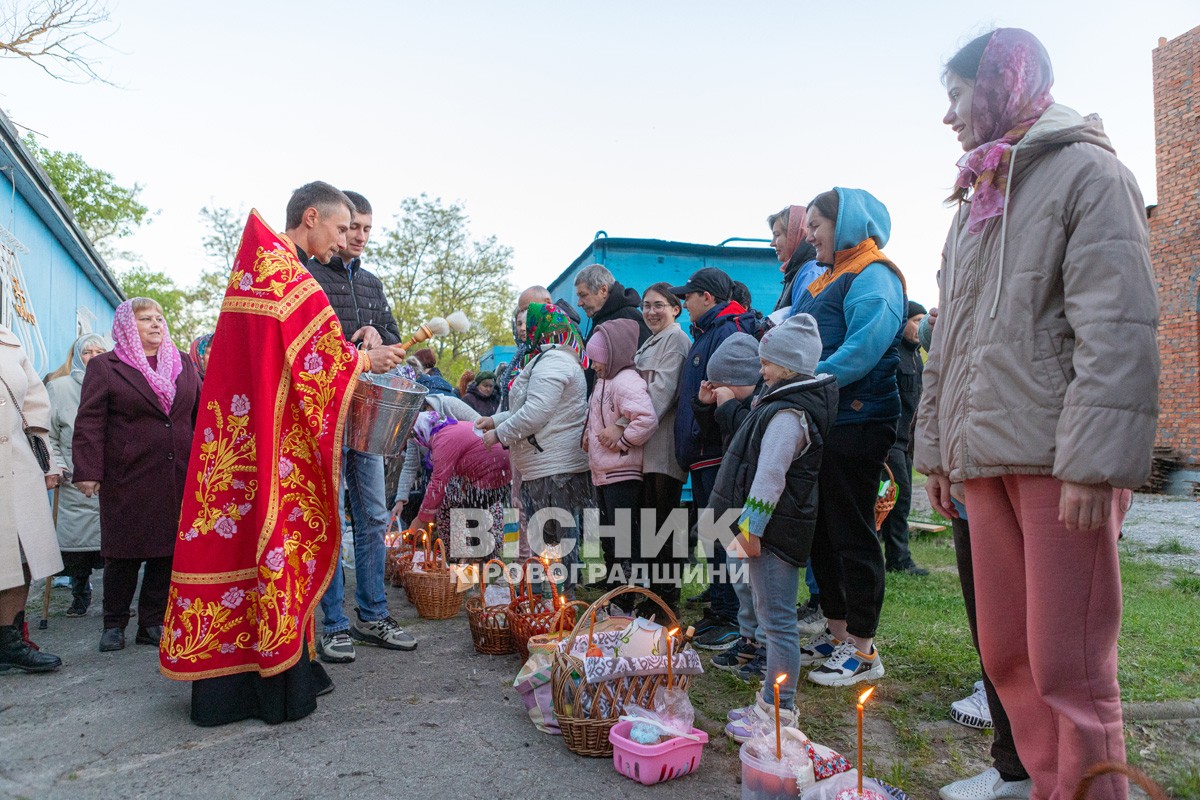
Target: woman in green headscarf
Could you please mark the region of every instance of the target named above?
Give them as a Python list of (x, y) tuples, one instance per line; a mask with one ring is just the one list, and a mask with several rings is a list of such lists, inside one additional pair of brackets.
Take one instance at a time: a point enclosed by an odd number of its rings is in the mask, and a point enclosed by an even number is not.
[[(476, 428), (485, 431), (484, 440), (490, 447), (500, 443), (510, 448), (510, 460), (522, 477), (521, 497), (530, 518), (542, 508), (565, 508), (577, 521), (573, 532), (552, 519), (543, 526), (531, 525), (529, 531), (531, 551), (540, 555), (547, 545), (552, 546), (548, 556), (560, 558), (567, 567), (578, 561), (578, 546), (582, 533), (582, 509), (595, 506), (587, 456), (582, 447), (582, 434), (587, 414), (586, 382), (583, 371), (588, 365), (582, 334), (563, 311), (553, 304), (532, 303), (527, 310), (526, 339), (532, 356), (511, 385), (508, 410), (476, 421)], [(567, 546), (558, 546), (564, 534), (573, 537)], [(573, 585), (575, 576), (568, 573), (568, 586)]]

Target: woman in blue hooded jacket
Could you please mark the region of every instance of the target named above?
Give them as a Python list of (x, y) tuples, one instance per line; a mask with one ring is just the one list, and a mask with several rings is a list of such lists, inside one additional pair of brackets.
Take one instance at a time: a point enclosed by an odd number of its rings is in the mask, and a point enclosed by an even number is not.
[(886, 456), (895, 439), (900, 403), (896, 374), (899, 344), (906, 319), (906, 291), (902, 273), (881, 251), (890, 234), (890, 216), (885, 206), (865, 190), (837, 188), (817, 196), (807, 207), (808, 242), (816, 247), (818, 262), (830, 267), (801, 293), (793, 311), (816, 317), (823, 349), (817, 373), (834, 375), (840, 391), (837, 419), (826, 440), (819, 481), (820, 503), (811, 560), (828, 628), (801, 648), (801, 665), (812, 665), (809, 680), (820, 685), (841, 686), (882, 677), (885, 671), (873, 643), (884, 596), (885, 562), (876, 533), (874, 506)]

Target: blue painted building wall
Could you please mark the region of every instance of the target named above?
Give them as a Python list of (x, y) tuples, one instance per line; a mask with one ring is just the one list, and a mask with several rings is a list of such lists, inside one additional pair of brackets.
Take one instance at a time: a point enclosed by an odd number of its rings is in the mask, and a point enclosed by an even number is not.
[[(782, 289), (782, 276), (774, 250), (769, 247), (706, 245), (649, 239), (611, 238), (602, 236), (595, 239), (548, 287), (552, 298), (568, 300), (576, 305), (578, 301), (574, 288), (575, 278), (584, 267), (592, 263), (603, 264), (620, 283), (641, 293), (648, 285), (661, 281), (681, 286), (696, 270), (706, 267), (715, 267), (723, 270), (733, 279), (745, 283), (751, 291), (753, 307), (769, 315)], [(678, 320), (686, 332), (690, 322), (685, 308)], [(590, 322), (585, 316), (582, 327), (586, 334)]]
[[(110, 335), (114, 309), (123, 298), (118, 285), (98, 253), (76, 225), (61, 198), (52, 189), (48, 178), (21, 144), (9, 120), (0, 113), (0, 224), (29, 251), (15, 253), (25, 280), (21, 287), (36, 318), (36, 329), (45, 347), (37, 347), (31, 328), (14, 319), (4, 320), (23, 340), (38, 372), (43, 375), (57, 368), (64, 361), (82, 323), (93, 331)], [(10, 275), (5, 275), (2, 290), (9, 300), (15, 288)]]

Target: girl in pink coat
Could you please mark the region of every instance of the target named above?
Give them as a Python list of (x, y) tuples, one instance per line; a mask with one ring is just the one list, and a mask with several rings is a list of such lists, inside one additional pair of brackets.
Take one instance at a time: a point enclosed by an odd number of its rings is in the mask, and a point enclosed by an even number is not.
[[(588, 419), (584, 434), (584, 446), (587, 451), (592, 478), (596, 490), (602, 526), (618, 526), (618, 538), (601, 537), (610, 586), (628, 582), (633, 564), (644, 572), (646, 561), (640, 552), (639, 522), (640, 508), (638, 500), (642, 484), (642, 447), (657, 429), (658, 422), (645, 380), (633, 366), (638, 343), (639, 324), (630, 319), (616, 319), (601, 324), (588, 342), (587, 354), (598, 378), (589, 402)], [(613, 570), (618, 563), (622, 570)]]

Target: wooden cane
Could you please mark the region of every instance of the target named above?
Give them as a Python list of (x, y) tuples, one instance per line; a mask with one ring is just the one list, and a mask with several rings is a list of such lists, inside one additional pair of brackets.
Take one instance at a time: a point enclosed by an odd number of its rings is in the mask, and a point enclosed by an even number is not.
[[(42, 616), (38, 624), (38, 630), (46, 630), (48, 627), (49, 610), (51, 601), (51, 591), (53, 586), (54, 576), (47, 576), (43, 596), (43, 603)], [(53, 506), (53, 522), (56, 529), (59, 506), (60, 485), (56, 485), (54, 489)]]

